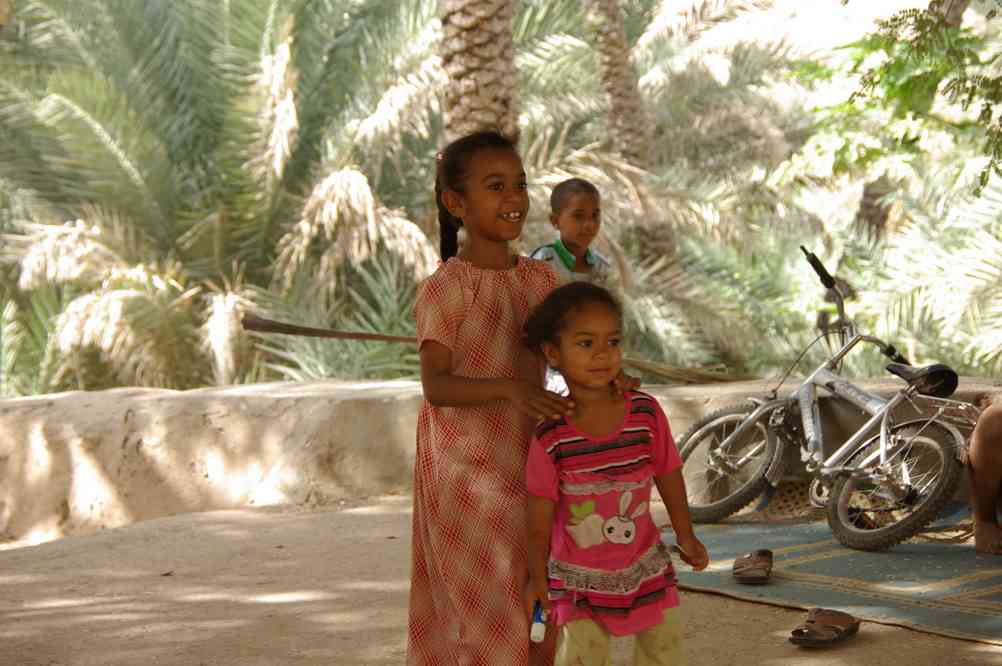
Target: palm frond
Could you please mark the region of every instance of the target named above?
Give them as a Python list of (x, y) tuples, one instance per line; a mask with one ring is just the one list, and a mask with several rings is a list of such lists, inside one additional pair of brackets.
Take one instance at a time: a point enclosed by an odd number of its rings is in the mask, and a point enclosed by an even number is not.
[(57, 377), (61, 359), (56, 348), (55, 338), (52, 332), (55, 321), (64, 307), (65, 299), (60, 289), (50, 286), (32, 291), (19, 311), (18, 326), (21, 337), (18, 352), (17, 362), (14, 368), (14, 376), (18, 378), (18, 388), (21, 394), (34, 395), (51, 392), (59, 388)]
[(585, 91), (601, 91), (598, 75), (598, 64), (590, 44), (580, 37), (569, 34), (557, 33), (541, 39), (529, 48), (518, 52), (516, 59), (516, 64), (521, 72), (521, 82), (524, 87), (524, 95), (547, 94), (551, 97), (564, 94)]
[(247, 0), (239, 4), (239, 10), (227, 3), (204, 0), (165, 3), (152, 0), (143, 0), (139, 6), (129, 0), (104, 0), (114, 25), (110, 33), (119, 39), (120, 49), (108, 56), (120, 59), (129, 69), (123, 72), (110, 62), (102, 62), (102, 70), (112, 72), (118, 88), (130, 99), (130, 105), (162, 139), (172, 162), (180, 166), (193, 185), (208, 175), (205, 171), (225, 129), (222, 120), (231, 101), (241, 94), (241, 82), (250, 75), (259, 59), (261, 34), (266, 30), (273, 3), (269, 0)]
[(100, 353), (100, 358), (118, 382), (125, 385), (191, 388), (208, 383), (207, 362), (192, 350), (199, 350), (198, 318), (194, 307), (198, 289), (186, 289), (167, 271), (153, 270), (143, 265), (123, 270), (113, 271), (100, 290), (82, 295), (70, 302), (57, 319), (54, 329), (58, 351), (68, 359), (61, 372), (70, 374), (74, 368), (74, 358), (92, 349)]
[(431, 274), (439, 264), (439, 258), (428, 238), (420, 228), (399, 211), (380, 208), (378, 215), (380, 233), (379, 239), (386, 249), (401, 260), (411, 269), (416, 279), (420, 280)]
[(18, 319), (18, 310), (15, 301), (0, 298), (0, 353), (0, 396), (11, 396), (21, 394), (21, 382), (15, 371), (18, 365), (19, 357), (24, 338)]
[(4, 69), (16, 70), (7, 63), (12, 62), (18, 67), (40, 67), (50, 70), (57, 67), (81, 67), (91, 69), (98, 69), (98, 56), (87, 39), (87, 30), (67, 18), (65, 14), (67, 3), (32, 0), (25, 1), (19, 0), (15, 5), (14, 17), (21, 29), (14, 49), (9, 54), (10, 60), (3, 58)]
[(20, 225), (25, 235), (11, 235), (4, 237), (6, 247), (0, 257), (6, 260), (19, 259), (20, 267), (19, 288), (26, 291), (33, 290), (47, 284), (60, 284), (70, 282), (99, 284), (115, 266), (124, 267), (124, 262), (103, 241), (100, 227), (88, 226), (82, 219), (62, 225)]
[[(108, 198), (115, 200), (122, 210), (129, 211), (135, 219), (144, 221), (144, 225), (164, 247), (169, 241), (170, 229), (165, 227), (170, 216), (158, 206), (166, 193), (156, 191), (142, 172), (138, 162), (133, 160), (117, 132), (106, 126), (107, 119), (128, 112), (111, 104), (95, 111), (106, 116), (102, 118), (81, 105), (81, 95), (75, 100), (59, 93), (49, 93), (36, 106), (36, 115), (41, 122), (51, 127), (65, 147), (65, 168), (87, 174), (87, 182), (92, 191), (82, 195), (82, 203), (97, 203)], [(107, 101), (113, 97), (111, 91), (92, 81), (90, 86)]]
[(240, 383), (245, 378), (240, 371), (249, 372), (254, 368), (252, 342), (242, 327), (241, 320), (244, 313), (253, 310), (252, 295), (246, 288), (238, 286), (230, 286), (224, 290), (216, 290), (206, 296), (208, 316), (202, 329), (203, 343), (202, 348), (211, 359), (215, 384), (219, 386)]
[(546, 40), (555, 35), (566, 35), (581, 34), (584, 30), (584, 24), (581, 3), (573, 0), (531, 0), (517, 3), (515, 17), (513, 21), (513, 40), (517, 51), (524, 51), (532, 48), (539, 40)]
[(372, 74), (369, 69), (375, 59), (383, 58), (379, 46), (395, 44), (391, 52), (398, 53), (407, 41), (399, 38), (394, 44), (391, 36), (400, 32), (413, 36), (416, 26), (423, 26), (434, 16), (435, 4), (429, 1), (401, 3), (390, 0), (377, 0), (373, 2), (349, 4), (317, 1), (299, 3), (295, 11), (296, 38), (293, 44), (293, 64), (299, 76), (300, 121), (299, 138), (286, 171), (284, 188), (295, 192), (295, 184), (307, 181), (323, 156), (324, 143), (333, 118), (341, 117), (350, 108), (355, 91), (364, 90)]
[(65, 166), (69, 156), (57, 135), (36, 116), (35, 101), (31, 92), (0, 80), (0, 176), (17, 188), (31, 192), (37, 199), (45, 201), (65, 219), (73, 216), (73, 208), (80, 201), (77, 193), (86, 187), (86, 177)]
[[(336, 284), (336, 269), (345, 256), (360, 263), (370, 255), (372, 240), (377, 237), (376, 204), (365, 176), (353, 168), (331, 173), (315, 187), (304, 208), (301, 221), (283, 237), (279, 244), (276, 274), (288, 287), (295, 275), (303, 270), (311, 257), (320, 257), (315, 279), (317, 286), (326, 290), (333, 289)], [(327, 249), (317, 250), (316, 241), (322, 242)]]
[(428, 171), (428, 164), (432, 164), (437, 128), (441, 123), (440, 95), (448, 80), (439, 56), (429, 53), (425, 59), (412, 64), (410, 69), (393, 73), (392, 82), (371, 100), (359, 98), (338, 139), (330, 142), (324, 162), (336, 164), (352, 160), (369, 175), (375, 189), (395, 205), (407, 207), (414, 212), (413, 183), (420, 182), (419, 175)]
[(663, 1), (647, 27), (637, 40), (636, 45), (637, 54), (642, 54), (656, 45), (658, 41), (670, 39), (694, 41), (705, 31), (717, 24), (731, 20), (743, 13), (767, 8), (775, 4), (770, 0), (704, 0), (700, 2), (696, 0), (689, 8), (680, 10), (677, 2)]
[[(320, 327), (408, 336), (415, 334), (412, 312), (416, 290), (416, 282), (410, 269), (394, 254), (380, 248), (373, 257), (363, 265), (342, 268), (347, 273), (342, 278), (349, 288), (337, 300), (317, 299), (310, 280), (300, 279), (284, 294), (257, 290), (254, 299), (259, 312), (269, 317)], [(272, 371), (295, 382), (335, 377), (341, 379), (415, 377), (420, 363), (414, 346), (380, 342), (335, 341), (291, 336), (276, 336), (262, 340), (258, 347), (271, 359), (266, 366)]]

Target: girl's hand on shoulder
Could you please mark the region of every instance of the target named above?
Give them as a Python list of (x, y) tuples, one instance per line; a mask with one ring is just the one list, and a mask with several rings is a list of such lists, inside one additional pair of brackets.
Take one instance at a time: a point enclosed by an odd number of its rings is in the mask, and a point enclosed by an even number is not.
[(550, 419), (571, 414), (574, 407), (573, 401), (528, 382), (512, 380), (507, 392), (509, 402), (519, 411), (536, 419)]
[(614, 386), (618, 392), (623, 393), (639, 389), (641, 385), (640, 379), (626, 374), (621, 370), (617, 376), (613, 381)]
[(681, 559), (692, 567), (696, 571), (700, 571), (706, 568), (709, 563), (709, 557), (708, 552), (704, 545), (694, 536), (681, 538), (678, 541)]

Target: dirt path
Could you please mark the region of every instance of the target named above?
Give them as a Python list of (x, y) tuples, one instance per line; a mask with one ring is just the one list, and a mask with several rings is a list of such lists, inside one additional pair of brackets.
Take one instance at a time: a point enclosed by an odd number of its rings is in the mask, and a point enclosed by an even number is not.
[[(69, 538), (34, 547), (0, 550), (0, 666), (135, 666), (268, 666), (286, 664), (386, 665), (403, 663), (409, 566), (410, 502), (403, 498), (380, 498), (321, 510), (281, 507), (178, 515), (84, 537)], [(687, 646), (692, 664), (909, 666), (949, 664), (1002, 664), (1002, 648), (865, 623), (858, 638), (836, 649), (810, 652), (791, 646), (785, 638), (804, 613), (707, 595), (683, 593)], [(617, 664), (627, 664), (625, 644), (619, 647)]]

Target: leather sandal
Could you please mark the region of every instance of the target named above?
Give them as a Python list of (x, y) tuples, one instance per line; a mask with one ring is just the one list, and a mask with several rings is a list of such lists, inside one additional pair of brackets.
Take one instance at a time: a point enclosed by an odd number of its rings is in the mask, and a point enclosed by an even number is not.
[(792, 631), (789, 639), (792, 644), (807, 647), (822, 647), (842, 642), (857, 634), (859, 629), (860, 621), (852, 615), (840, 611), (821, 608), (813, 608), (809, 610), (806, 621)]
[(764, 584), (770, 579), (773, 563), (773, 552), (768, 549), (760, 549), (742, 555), (735, 559), (732, 569), (732, 573), (737, 582), (744, 584)]

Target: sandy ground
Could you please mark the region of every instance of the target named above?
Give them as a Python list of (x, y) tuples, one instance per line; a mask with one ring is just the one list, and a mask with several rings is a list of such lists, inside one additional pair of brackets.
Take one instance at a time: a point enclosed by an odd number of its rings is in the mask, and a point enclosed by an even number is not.
[[(400, 497), (383, 497), (314, 510), (289, 506), (176, 515), (87, 536), (67, 538), (37, 546), (0, 549), (0, 663), (4, 666), (120, 666), (142, 664), (165, 666), (248, 666), (286, 664), (386, 665), (403, 663), (408, 582), (410, 501)], [(866, 622), (857, 638), (837, 648), (809, 651), (788, 644), (787, 635), (805, 613), (705, 594), (683, 593), (687, 648), (691, 664), (887, 665), (1002, 664), (1002, 648), (942, 637)], [(628, 663), (626, 642), (618, 645), (616, 664)]]

